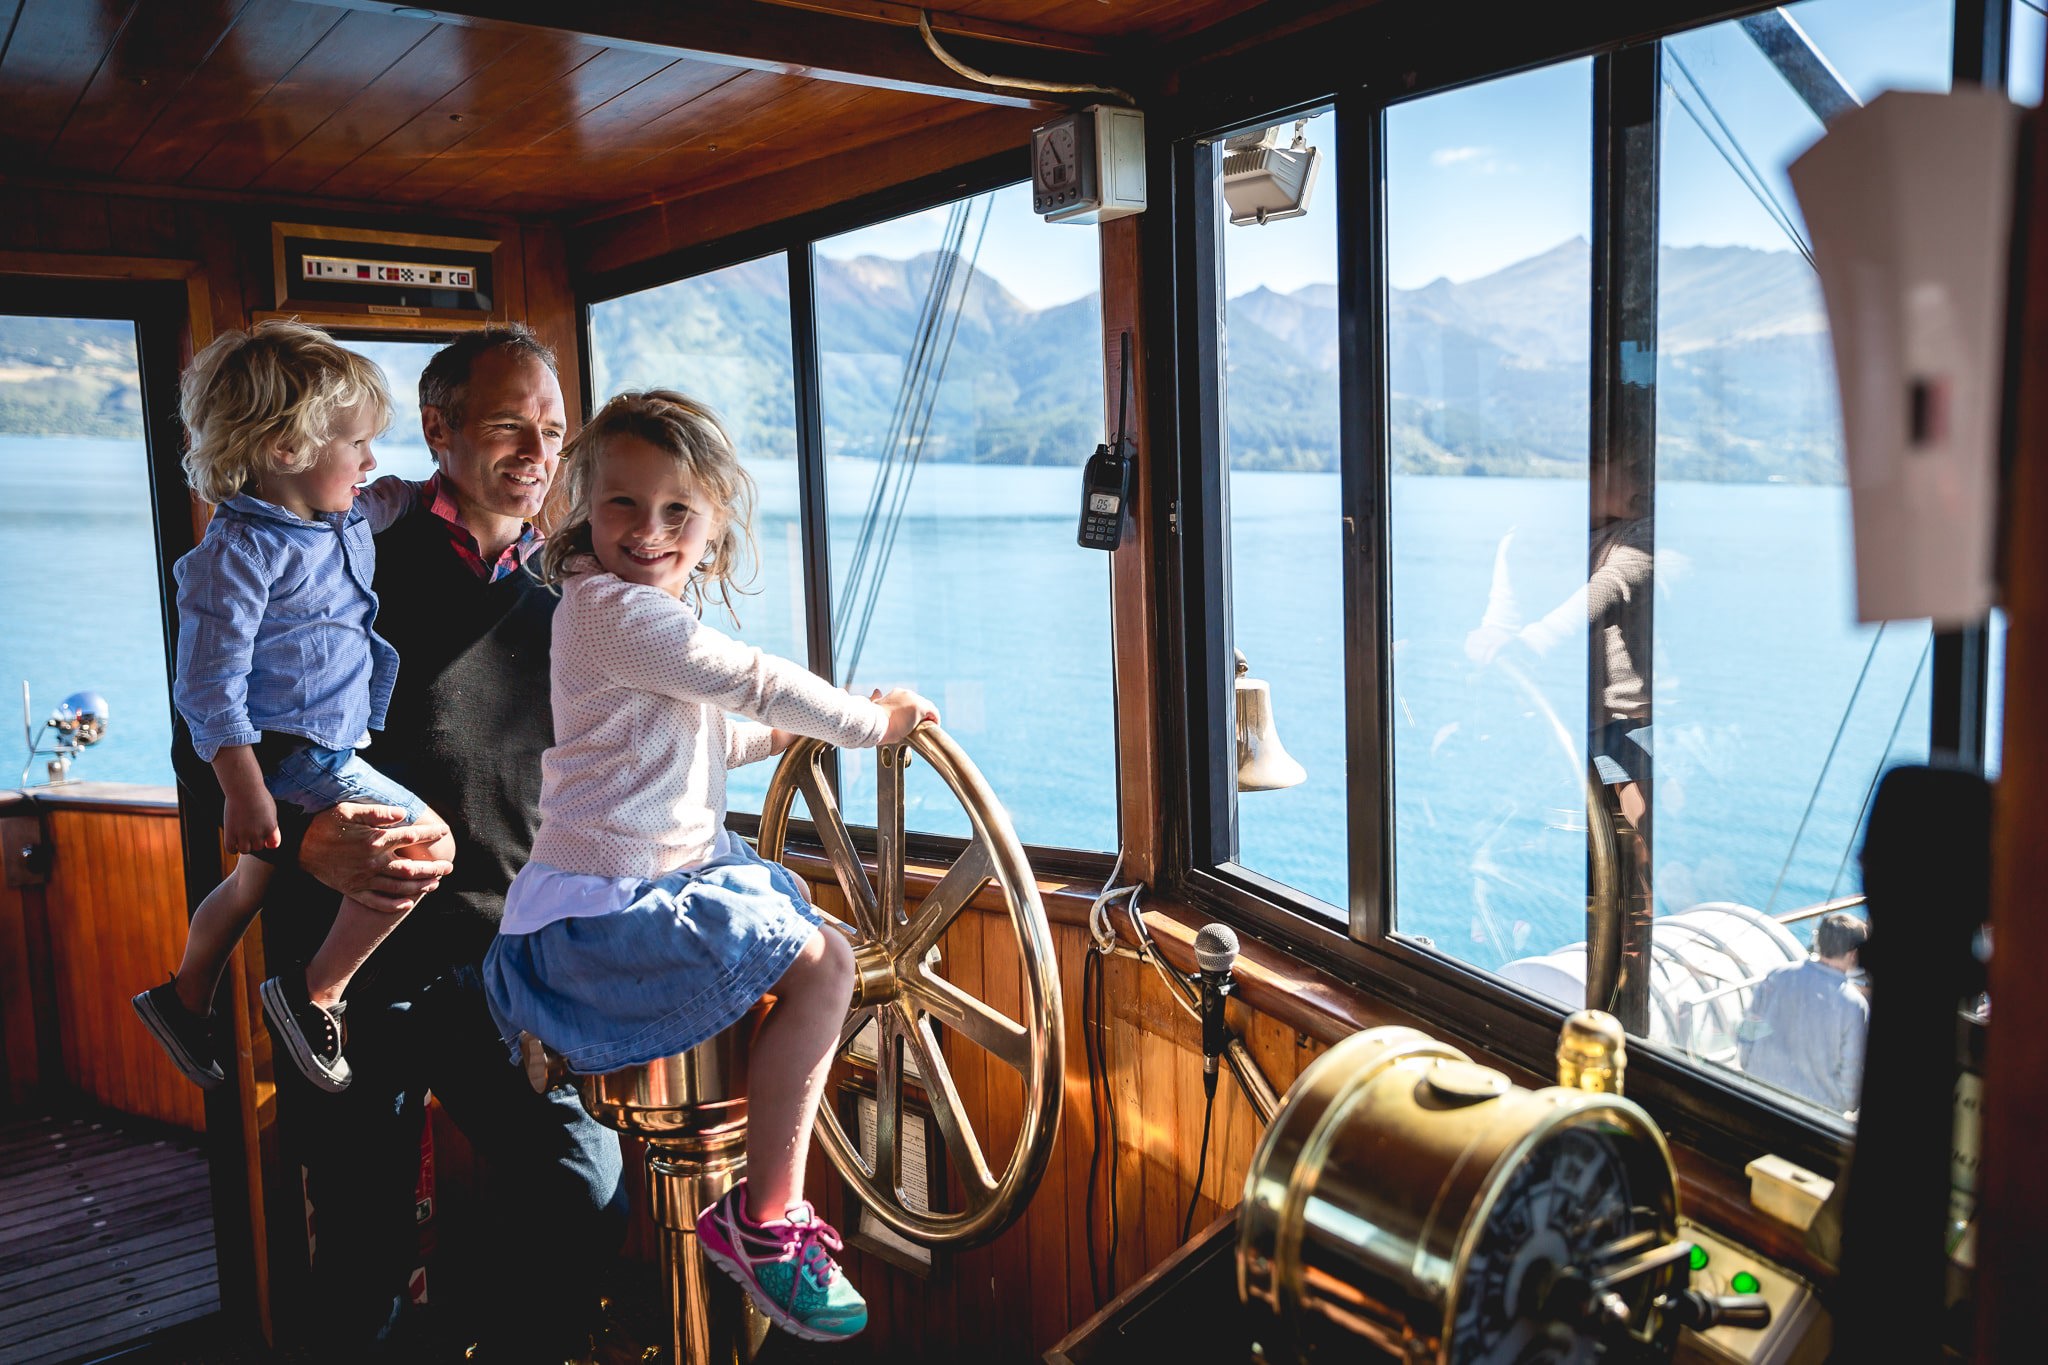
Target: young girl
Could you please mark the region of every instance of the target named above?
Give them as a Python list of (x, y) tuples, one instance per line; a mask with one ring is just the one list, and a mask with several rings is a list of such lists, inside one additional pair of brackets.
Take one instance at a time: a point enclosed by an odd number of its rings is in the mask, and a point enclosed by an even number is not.
[[(181, 381), (181, 412), (190, 438), (184, 466), (193, 490), (217, 507), (200, 544), (177, 563), (179, 629), (173, 699), (198, 755), (212, 764), (225, 799), (223, 826), (227, 849), (245, 855), (280, 846), (275, 800), (287, 800), (312, 815), (348, 800), (402, 808), (408, 823), (437, 819), (413, 793), (378, 772), (354, 752), (382, 725), (399, 660), (375, 631), (373, 534), (411, 505), (413, 486), (397, 479), (380, 480), (358, 503), (358, 486), (376, 465), (369, 443), (389, 422), (391, 400), (377, 366), (307, 325), (274, 320), (219, 337), (196, 357)], [(211, 1002), (230, 955), (260, 907), (272, 868), (256, 856), (242, 856), (231, 873), (194, 911), (183, 961), (171, 981), (132, 998), (137, 1012), (187, 1078), (208, 1089), (223, 1080), (210, 1029)], [(354, 973), (402, 919), (344, 898), (333, 927), (305, 971), (264, 981), (260, 994), (271, 1029), (301, 1072), (322, 1089), (339, 1092), (349, 1084), (341, 997)], [(445, 835), (408, 856), (450, 860), (453, 840)]]
[(797, 665), (746, 646), (701, 624), (697, 612), (709, 587), (725, 599), (750, 531), (753, 488), (716, 416), (681, 393), (655, 390), (614, 397), (566, 450), (569, 513), (543, 551), (544, 577), (563, 586), (553, 628), (552, 695), (556, 742), (543, 756), (542, 824), (529, 862), (512, 882), (500, 931), (484, 960), (487, 997), (508, 1039), (522, 1030), (552, 1046), (576, 1073), (602, 1073), (684, 1051), (730, 1027), (770, 990), (777, 1000), (751, 1050), (747, 1179), (701, 1213), (696, 1227), (707, 1254), (743, 1284), (772, 1321), (811, 1340), (843, 1339), (864, 1327), (867, 1307), (831, 1258), (841, 1243), (801, 1196), (811, 1128), (851, 993), (854, 961), (846, 938), (827, 929), (787, 870), (764, 862), (725, 829), (725, 770), (783, 752), (795, 732), (849, 747), (896, 742), (937, 711), (924, 698), (900, 689), (877, 701), (850, 696)]

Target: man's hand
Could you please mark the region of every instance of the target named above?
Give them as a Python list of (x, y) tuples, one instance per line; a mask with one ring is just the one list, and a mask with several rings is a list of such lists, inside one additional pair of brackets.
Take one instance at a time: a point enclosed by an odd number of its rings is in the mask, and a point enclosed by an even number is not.
[(300, 848), (300, 867), (320, 882), (370, 908), (387, 913), (403, 913), (452, 871), (452, 862), (405, 856), (410, 851), (449, 836), (449, 829), (436, 818), (406, 825), (403, 811), (395, 807), (345, 802), (312, 818)]

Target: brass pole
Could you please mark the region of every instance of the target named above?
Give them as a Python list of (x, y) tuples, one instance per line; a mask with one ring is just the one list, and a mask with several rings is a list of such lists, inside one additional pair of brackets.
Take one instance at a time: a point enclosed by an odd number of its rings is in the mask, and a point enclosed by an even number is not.
[(650, 1208), (660, 1228), (660, 1262), (671, 1322), (668, 1359), (676, 1365), (748, 1365), (761, 1349), (770, 1325), (737, 1284), (704, 1257), (695, 1230), (696, 1213), (727, 1192), (745, 1171), (743, 1128), (705, 1142), (685, 1145), (650, 1142), (646, 1154)]

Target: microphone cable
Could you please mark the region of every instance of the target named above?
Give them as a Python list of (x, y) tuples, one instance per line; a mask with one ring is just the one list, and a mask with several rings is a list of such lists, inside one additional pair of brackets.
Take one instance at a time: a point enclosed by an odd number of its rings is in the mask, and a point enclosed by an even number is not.
[(1215, 1085), (1205, 1086), (1206, 1095), (1197, 1169), (1194, 1176), (1179, 1241), (1184, 1247), (1189, 1238), (1196, 1206), (1201, 1195), (1201, 1186), (1205, 1171), (1215, 1100)]
[[(1089, 1082), (1092, 1136), (1091, 1157), (1084, 1207), (1085, 1230), (1091, 1294), (1098, 1309), (1115, 1295), (1116, 1258), (1120, 1242), (1118, 1160), (1120, 1137), (1108, 1067), (1106, 1025), (1109, 1012), (1106, 967), (1117, 940), (1108, 907), (1112, 900), (1125, 896), (1134, 909), (1141, 887), (1117, 885), (1124, 856), (1120, 849), (1103, 889), (1091, 905), (1089, 917), (1090, 950), (1083, 962), (1082, 1021)], [(1098, 1182), (1106, 1185), (1108, 1204), (1107, 1265), (1097, 1262), (1095, 1235)], [(1109, 1159), (1106, 1181), (1102, 1177), (1103, 1135), (1107, 1129)]]

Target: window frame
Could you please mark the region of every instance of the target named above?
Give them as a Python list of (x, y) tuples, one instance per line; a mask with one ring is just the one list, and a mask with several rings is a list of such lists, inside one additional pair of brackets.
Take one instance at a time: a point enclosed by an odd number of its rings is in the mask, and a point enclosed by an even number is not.
[[(1160, 582), (1162, 681), (1188, 700), (1165, 740), (1163, 790), (1183, 797), (1167, 811), (1168, 889), (1181, 898), (1428, 1019), (1451, 1034), (1540, 1075), (1550, 1074), (1561, 1007), (1394, 933), (1388, 508), (1392, 465), (1387, 417), (1386, 110), (1416, 99), (1582, 57), (1594, 58), (1591, 484), (1642, 409), (1624, 409), (1611, 352), (1638, 325), (1627, 299), (1655, 301), (1658, 75), (1662, 38), (1774, 8), (1767, 3), (1586, 6), (1571, 16), (1507, 17), (1474, 39), (1469, 15), (1427, 15), (1421, 7), (1391, 0), (1365, 14), (1271, 46), (1204, 83), (1234, 94), (1175, 106), (1151, 158), (1152, 181), (1171, 211), (1145, 226), (1150, 330), (1171, 340), (1153, 374), (1152, 411), (1173, 414), (1175, 430), (1153, 432), (1154, 458), (1165, 462), (1151, 514), (1173, 529)], [(1229, 527), (1218, 338), (1222, 306), (1220, 185), (1209, 160), (1230, 133), (1289, 120), (1312, 108), (1333, 108), (1343, 163), (1324, 179), (1338, 197), (1339, 378), (1345, 677), (1349, 899), (1340, 921), (1318, 900), (1230, 860), (1237, 841), (1234, 782)], [(1727, 1163), (1770, 1150), (1827, 1173), (1840, 1168), (1854, 1132), (1846, 1121), (1791, 1103), (1645, 1039), (1631, 1038), (1630, 1094), (1652, 1105), (1673, 1140)], [(1990, 632), (1985, 626), (1935, 633), (1930, 752), (1982, 769)], [(1951, 79), (2004, 87), (2010, 47), (2005, 0), (1954, 0)], [(1627, 213), (1650, 202), (1649, 251), (1618, 252), (1617, 237), (1644, 238)], [(1653, 92), (1647, 159), (1640, 140), (1644, 70)], [(1613, 115), (1633, 99), (1637, 118), (1624, 130)], [(1381, 54), (1340, 70), (1336, 54)]]
[[(789, 270), (791, 358), (799, 488), (802, 572), (805, 594), (807, 668), (829, 680), (833, 679), (829, 538), (821, 361), (816, 310), (816, 245), (819, 241), (1030, 180), (1029, 149), (1019, 148), (823, 209), (749, 229), (616, 269), (573, 277), (585, 422), (595, 410), (593, 307), (625, 296), (689, 280), (781, 253)], [(1113, 868), (1113, 852), (1027, 844), (1030, 861), (1040, 875), (1103, 881)], [(958, 837), (908, 831), (905, 846), (912, 861), (951, 862), (966, 848), (967, 840)], [(758, 832), (758, 815), (734, 811), (729, 818), (734, 830), (750, 838)], [(871, 858), (875, 851), (873, 830), (850, 825), (857, 847)], [(835, 750), (826, 756), (827, 784), (838, 791), (840, 755)], [(799, 843), (820, 848), (808, 821), (792, 822)], [(1116, 802), (1119, 826), (1115, 837), (1122, 839), (1121, 804)], [(1121, 780), (1113, 760), (1112, 781)]]
[[(31, 274), (0, 267), (0, 281), (8, 290), (0, 314), (126, 321), (134, 325), (148, 488), (151, 506), (166, 679), (174, 677), (177, 628), (175, 562), (198, 543), (205, 522), (188, 487), (181, 461), (185, 433), (178, 409), (179, 378), (191, 353), (212, 338), (211, 319), (195, 307), (190, 278), (139, 278), (81, 272), (72, 276)], [(258, 1251), (252, 1236), (247, 1164), (250, 1154), (242, 1129), (238, 1080), (231, 1071), (225, 1083), (206, 1094), (204, 1135), (215, 1242), (214, 1258), (224, 1308), (256, 1292)], [(223, 874), (219, 828), (190, 812), (179, 792), (179, 842), (187, 905), (195, 905)]]

